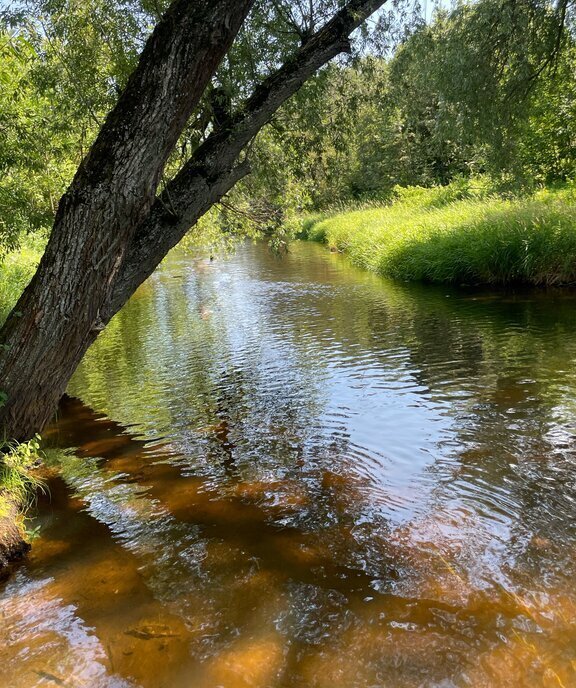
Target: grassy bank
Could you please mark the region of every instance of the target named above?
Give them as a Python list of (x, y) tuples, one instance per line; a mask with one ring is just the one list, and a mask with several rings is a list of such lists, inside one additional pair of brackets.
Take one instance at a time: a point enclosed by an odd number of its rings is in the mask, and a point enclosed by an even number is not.
[(302, 225), (304, 238), (324, 242), (332, 248), (346, 253), (355, 264), (391, 278), (440, 283), (506, 285), (511, 284), (551, 285), (576, 283), (576, 185), (567, 185), (561, 188), (540, 190), (533, 195), (506, 199), (477, 186), (461, 183), (432, 189), (409, 188), (397, 190), (397, 198), (392, 204), (352, 209), (304, 218)]
[[(10, 564), (25, 555), (29, 548), (25, 524), (25, 514), (42, 482), (34, 474), (38, 458), (39, 443), (34, 440), (25, 444), (5, 444), (0, 449), (0, 579), (9, 569)], [(25, 240), (21, 248), (5, 257), (0, 266), (0, 324), (5, 319), (33, 274), (42, 252), (43, 242), (36, 238), (30, 238)], [(0, 405), (3, 400), (0, 381)]]

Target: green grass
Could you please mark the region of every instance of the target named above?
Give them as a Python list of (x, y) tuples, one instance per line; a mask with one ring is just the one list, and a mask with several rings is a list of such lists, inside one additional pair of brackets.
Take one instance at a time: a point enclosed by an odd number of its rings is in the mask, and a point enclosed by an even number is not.
[(21, 443), (13, 442), (6, 442), (0, 452), (0, 495), (7, 495), (13, 498), (15, 502), (24, 506), (28, 506), (39, 488), (44, 484), (34, 475), (33, 470), (40, 463), (40, 436), (36, 437), (28, 442)]
[(26, 512), (35, 500), (39, 490), (45, 489), (44, 482), (34, 473), (40, 461), (40, 451), (39, 436), (26, 443), (5, 442), (0, 450), (0, 519), (7, 518), (19, 521), (16, 525), (23, 534), (25, 531), (23, 523)]
[(23, 240), (21, 247), (5, 256), (0, 263), (0, 325), (6, 317), (15, 304), (23, 290), (31, 278), (41, 257), (45, 242), (44, 238), (31, 235)]
[(413, 188), (397, 190), (397, 200), (390, 204), (342, 211), (304, 218), (302, 228), (305, 238), (325, 242), (332, 248), (346, 253), (355, 264), (394, 279), (440, 283), (505, 285), (512, 284), (554, 285), (576, 283), (576, 185), (567, 185), (561, 188), (541, 190), (529, 196), (506, 198), (489, 193), (481, 181), (469, 185), (459, 182), (449, 186), (429, 189)]

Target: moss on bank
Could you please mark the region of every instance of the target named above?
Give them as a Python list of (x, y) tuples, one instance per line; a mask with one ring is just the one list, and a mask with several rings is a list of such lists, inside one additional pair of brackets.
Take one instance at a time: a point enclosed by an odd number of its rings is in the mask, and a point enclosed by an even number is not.
[(325, 242), (332, 248), (346, 253), (355, 264), (394, 279), (441, 283), (502, 285), (515, 284), (552, 285), (576, 283), (576, 184), (538, 191), (530, 196), (503, 198), (471, 184), (455, 183), (446, 187), (397, 189), (397, 197), (394, 203), (307, 217), (302, 222), (303, 236), (308, 239)]

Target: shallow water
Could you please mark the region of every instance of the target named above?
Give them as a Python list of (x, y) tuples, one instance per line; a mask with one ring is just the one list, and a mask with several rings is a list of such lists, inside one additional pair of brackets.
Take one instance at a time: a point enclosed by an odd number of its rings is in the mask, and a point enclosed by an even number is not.
[(89, 353), (71, 385), (57, 422), (47, 434), (54, 474), (50, 482), (51, 499), (41, 499), (35, 524), (42, 527), (30, 558), (0, 590), (0, 686), (273, 688), (278, 687), (361, 688), (576, 686), (576, 297), (573, 292), (505, 295), (393, 284), (358, 271), (317, 245), (297, 244), (286, 258), (277, 259), (263, 246), (246, 245), (228, 259), (209, 262), (176, 252), (128, 304)]

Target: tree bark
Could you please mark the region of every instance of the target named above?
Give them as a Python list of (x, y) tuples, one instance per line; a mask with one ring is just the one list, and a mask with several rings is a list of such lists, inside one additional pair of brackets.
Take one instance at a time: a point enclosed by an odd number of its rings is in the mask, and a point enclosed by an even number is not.
[(73, 372), (100, 329), (100, 309), (110, 296), (110, 290), (136, 228), (150, 210), (166, 160), (215, 71), (245, 19), (254, 0), (175, 0), (148, 40), (137, 66), (117, 104), (108, 117), (88, 155), (81, 165), (69, 189), (60, 202), (50, 240), (37, 272), (1, 331), (0, 388), (8, 398), (0, 413), (0, 425), (9, 436), (19, 439), (28, 438), (49, 420)]
[(24, 440), (40, 430), (50, 419), (69, 380), (89, 346), (112, 317), (196, 221), (249, 171), (246, 163), (237, 163), (242, 150), (280, 107), (320, 67), (340, 52), (349, 50), (348, 36), (386, 0), (351, 0), (284, 65), (261, 84), (240, 110), (215, 130), (170, 183), (158, 201), (154, 196), (162, 169), (186, 121), (250, 9), (254, 0), (175, 0), (146, 45), (136, 71), (59, 206), (51, 238), (36, 275), (0, 333), (0, 390), (8, 394), (8, 401), (0, 411), (0, 424), (8, 436)]
[(246, 146), (270, 120), (284, 102), (289, 98), (322, 66), (338, 54), (350, 51), (349, 37), (373, 12), (384, 4), (386, 0), (353, 0), (313, 35), (291, 59), (266, 79), (242, 107), (209, 136), (167, 186), (164, 192), (152, 207), (150, 213), (137, 229), (124, 263), (118, 274), (110, 299), (102, 310), (102, 319), (106, 324), (130, 297), (139, 285), (151, 275), (169, 250), (175, 246), (210, 207), (220, 200), (238, 181), (249, 173), (249, 163), (238, 164), (238, 158)]

